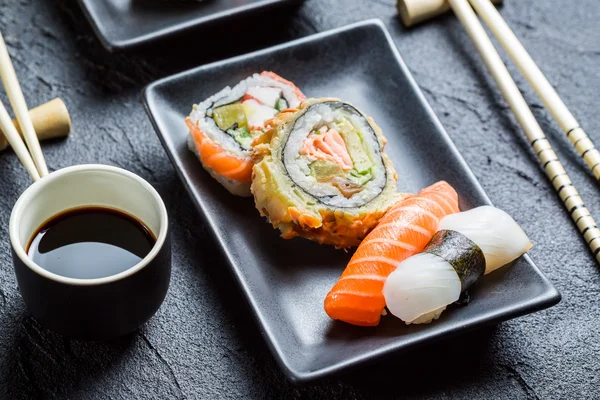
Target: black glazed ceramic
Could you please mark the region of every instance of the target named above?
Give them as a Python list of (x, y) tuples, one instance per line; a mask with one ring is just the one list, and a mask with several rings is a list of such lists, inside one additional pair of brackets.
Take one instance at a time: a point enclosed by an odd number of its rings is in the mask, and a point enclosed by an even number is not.
[(109, 51), (123, 50), (135, 47), (163, 38), (172, 36), (198, 27), (202, 25), (214, 26), (218, 23), (227, 23), (234, 22), (241, 18), (251, 18), (275, 7), (285, 6), (298, 3), (303, 0), (205, 0), (201, 2), (193, 0), (78, 0), (86, 16), (103, 45)]
[[(389, 34), (380, 20), (370, 20), (308, 37), (260, 51), (207, 65), (157, 81), (145, 89), (143, 96), (146, 108), (161, 141), (192, 198), (220, 246), (224, 257), (252, 308), (260, 329), (280, 365), (291, 380), (305, 382), (475, 328), (520, 316), (552, 306), (560, 300), (561, 296), (527, 256), (482, 278), (470, 291), (471, 301), (467, 306), (449, 308), (433, 324), (408, 326), (392, 316), (383, 317), (379, 327), (363, 328), (329, 320), (323, 309), (324, 297), (340, 276), (352, 254), (300, 239), (284, 240), (258, 214), (251, 199), (232, 196), (205, 172), (197, 159), (187, 148), (186, 141), (188, 133), (184, 120), (194, 104), (256, 72), (271, 70), (292, 81), (309, 97), (337, 97), (350, 102), (375, 119), (388, 140), (386, 149), (399, 175), (398, 190), (404, 192), (414, 192), (439, 180), (446, 180), (458, 190), (461, 210), (491, 203), (434, 114), (401, 58)], [(321, 67), (326, 59), (327, 67)], [(204, 268), (221, 267), (208, 265)]]
[(160, 307), (167, 293), (171, 272), (171, 254), (170, 231), (168, 231), (166, 239), (157, 254), (141, 269), (133, 274), (112, 282), (100, 284), (82, 285), (64, 283), (39, 275), (22, 262), (13, 249), (13, 263), (20, 292), (28, 309), (36, 320), (52, 330), (74, 338), (98, 340), (113, 338), (131, 333), (150, 319)]
[[(171, 258), (169, 219), (165, 206), (158, 192), (147, 182), (137, 175), (118, 167), (97, 164), (75, 165), (54, 171), (35, 182), (23, 192), (13, 207), (9, 225), (9, 234), (15, 272), (19, 289), (28, 309), (35, 318), (49, 328), (69, 336), (85, 339), (108, 339), (130, 333), (147, 321), (158, 310), (164, 299), (170, 282)], [(143, 223), (156, 236), (156, 242), (147, 255), (134, 266), (117, 274), (99, 278), (84, 279), (74, 278), (53, 273), (33, 262), (26, 252), (26, 248), (31, 238), (44, 223), (64, 211), (89, 206), (110, 207), (132, 215)]]

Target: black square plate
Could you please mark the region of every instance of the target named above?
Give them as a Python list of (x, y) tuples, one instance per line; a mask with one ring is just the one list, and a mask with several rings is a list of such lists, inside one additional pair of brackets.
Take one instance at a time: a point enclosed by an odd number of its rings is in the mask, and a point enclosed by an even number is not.
[[(255, 72), (272, 70), (295, 83), (310, 97), (336, 96), (353, 103), (375, 119), (388, 139), (387, 151), (393, 161), (399, 176), (399, 191), (413, 192), (442, 179), (453, 185), (459, 194), (462, 210), (491, 203), (429, 106), (400, 56), (388, 32), (379, 20), (370, 20), (227, 60), (200, 67), (153, 83), (144, 90), (145, 106), (171, 160), (218, 242), (258, 321), (259, 326), (281, 366), (293, 381), (307, 381), (392, 353), (486, 324), (495, 323), (552, 306), (560, 300), (560, 295), (527, 256), (483, 278), (471, 291), (472, 301), (469, 305), (448, 310), (433, 324), (407, 326), (394, 317), (385, 317), (377, 328), (361, 328), (330, 320), (323, 310), (324, 298), (343, 270), (351, 255), (301, 239), (283, 240), (258, 214), (251, 199), (232, 196), (204, 171), (199, 162), (186, 146), (187, 129), (183, 121), (193, 104)], [(221, 268), (207, 264), (206, 268)]]
[(110, 51), (126, 49), (142, 45), (160, 38), (170, 36), (206, 24), (214, 23), (234, 17), (250, 16), (270, 8), (299, 2), (299, 0), (204, 0), (200, 2), (196, 0), (78, 0), (97, 35), (106, 49)]

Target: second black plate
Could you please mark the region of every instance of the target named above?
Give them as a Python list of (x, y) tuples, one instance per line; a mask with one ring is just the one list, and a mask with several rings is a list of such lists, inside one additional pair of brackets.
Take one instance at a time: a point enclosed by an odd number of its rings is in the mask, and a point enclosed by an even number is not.
[[(257, 212), (252, 200), (231, 195), (207, 174), (185, 144), (188, 133), (184, 120), (192, 105), (256, 72), (271, 70), (294, 82), (310, 97), (335, 96), (353, 103), (375, 119), (388, 139), (387, 151), (398, 173), (400, 192), (414, 192), (439, 180), (446, 180), (457, 189), (462, 210), (491, 203), (422, 95), (383, 24), (376, 19), (305, 38), (261, 51), (200, 67), (159, 81), (146, 88), (144, 95), (146, 108), (168, 154), (197, 207), (207, 222), (254, 313), (264, 336), (287, 375), (293, 380), (307, 381), (386, 355), (480, 326), (516, 317), (551, 306), (560, 300), (560, 295), (527, 256), (485, 277), (472, 288), (470, 305), (448, 310), (433, 324), (407, 326), (392, 316), (385, 317), (378, 327), (362, 328), (330, 320), (323, 310), (324, 298), (344, 269), (351, 254), (301, 239), (283, 240)], [(204, 268), (222, 268), (219, 264)]]
[(175, 0), (79, 0), (85, 14), (105, 48), (110, 51), (130, 48), (182, 32), (200, 25), (228, 19), (232, 17), (247, 16), (265, 9), (290, 3), (298, 2), (298, 0), (204, 0), (200, 2), (196, 0), (179, 1)]

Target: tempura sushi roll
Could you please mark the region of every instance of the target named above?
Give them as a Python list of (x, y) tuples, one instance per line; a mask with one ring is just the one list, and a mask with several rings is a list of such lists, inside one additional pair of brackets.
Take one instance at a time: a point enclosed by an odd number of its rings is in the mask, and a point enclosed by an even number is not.
[(265, 71), (260, 74), (255, 74), (243, 80), (233, 87), (227, 87), (195, 106), (185, 121), (191, 134), (188, 138), (188, 148), (197, 155), (205, 169), (231, 193), (241, 196), (250, 196), (250, 185), (253, 165), (251, 154), (253, 141), (265, 131), (267, 122), (278, 115), (282, 110), (297, 107), (305, 98), (301, 91), (291, 82), (284, 79), (272, 72)]
[(350, 104), (336, 99), (312, 99), (305, 102), (297, 109), (284, 112), (271, 122), (272, 127), (260, 140), (263, 144), (257, 144), (254, 150), (256, 164), (253, 169), (252, 191), (257, 209), (282, 233), (282, 237), (287, 239), (299, 236), (321, 243), (343, 248), (357, 246), (385, 213), (400, 197), (396, 191), (396, 174), (388, 157), (384, 152), (385, 139), (379, 127), (369, 118)]

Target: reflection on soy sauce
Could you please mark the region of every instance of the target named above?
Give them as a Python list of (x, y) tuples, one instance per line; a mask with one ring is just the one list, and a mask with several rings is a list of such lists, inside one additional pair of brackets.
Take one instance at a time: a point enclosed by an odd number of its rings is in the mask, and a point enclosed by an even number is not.
[(36, 264), (49, 271), (62, 276), (81, 279), (102, 278), (120, 273), (139, 263), (150, 251), (157, 240), (149, 229), (140, 221), (126, 213), (113, 209), (101, 207), (85, 207), (69, 210), (57, 215), (46, 222), (36, 231), (27, 247), (27, 254)]

